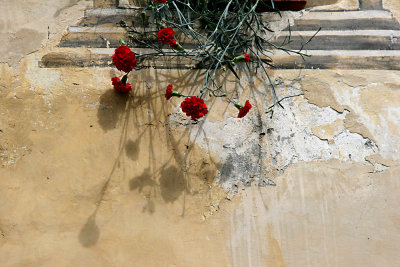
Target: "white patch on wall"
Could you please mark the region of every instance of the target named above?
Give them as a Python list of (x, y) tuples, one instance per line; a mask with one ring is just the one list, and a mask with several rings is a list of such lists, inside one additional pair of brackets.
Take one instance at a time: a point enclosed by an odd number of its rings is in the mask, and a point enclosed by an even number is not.
[[(339, 113), (328, 107), (321, 108), (308, 102), (303, 96), (298, 96), (295, 102), (293, 98), (284, 100), (282, 104), (285, 108), (275, 107), (272, 119), (269, 114), (257, 114), (255, 108), (243, 119), (227, 117), (220, 122), (212, 122), (206, 119), (193, 126), (196, 130), (191, 131), (191, 139), (203, 148), (211, 151), (218, 156), (222, 166), (217, 180), (228, 189), (239, 182), (249, 185), (252, 182), (258, 182), (260, 186), (269, 184), (267, 179), (277, 174), (283, 174), (286, 168), (295, 162), (326, 161), (332, 159), (337, 159), (344, 161), (362, 162), (368, 164), (365, 160), (366, 156), (378, 153), (378, 148), (371, 140), (364, 138), (359, 133), (352, 133), (343, 128), (335, 131), (331, 142), (317, 137), (311, 130), (316, 127), (344, 120), (349, 111)], [(301, 94), (299, 83), (294, 82), (277, 86), (278, 95), (282, 97), (286, 95), (296, 95)], [(265, 103), (261, 110), (266, 110), (270, 103)]]
[(353, 87), (350, 85), (347, 87), (338, 87), (333, 90), (336, 100), (344, 106), (350, 107), (358, 116), (361, 123), (373, 134), (375, 139), (378, 142), (380, 154), (385, 158), (391, 158), (395, 160), (400, 160), (400, 139), (396, 131), (399, 129), (400, 121), (400, 109), (389, 105), (386, 108), (387, 112), (387, 116), (382, 116), (380, 113), (378, 122), (374, 120), (373, 115), (369, 114), (364, 109), (363, 101), (359, 99), (363, 87), (373, 87), (378, 91), (380, 89), (377, 83), (369, 83), (371, 84), (366, 84), (361, 87)]

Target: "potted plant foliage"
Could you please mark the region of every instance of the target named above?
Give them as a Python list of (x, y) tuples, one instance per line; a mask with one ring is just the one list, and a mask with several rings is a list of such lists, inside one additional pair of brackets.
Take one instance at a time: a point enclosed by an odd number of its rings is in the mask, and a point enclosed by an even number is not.
[[(212, 97), (224, 99), (232, 104), (239, 110), (238, 117), (242, 118), (250, 111), (251, 105), (248, 100), (243, 104), (229, 92), (224, 84), (219, 84), (217, 78), (230, 72), (240, 81), (239, 72), (253, 69), (263, 76), (273, 97), (273, 105), (281, 105), (268, 72), (273, 63), (269, 55), (275, 50), (281, 50), (303, 56), (302, 51), (286, 50), (284, 44), (290, 42), (290, 38), (279, 45), (271, 40), (272, 30), (260, 11), (267, 10), (292, 10), (304, 7), (306, 1), (302, 0), (161, 0), (148, 0), (146, 6), (139, 10), (131, 23), (123, 21), (119, 24), (127, 30), (129, 38), (125, 44), (123, 40), (113, 56), (113, 64), (120, 70), (127, 72), (121, 79), (114, 77), (112, 81), (115, 89), (126, 94), (132, 89), (127, 81), (128, 73), (134, 69), (139, 68), (144, 61), (161, 56), (180, 57), (193, 61), (196, 68), (202, 70), (203, 84), (196, 95), (187, 96), (180, 92), (171, 84), (165, 86), (165, 98), (178, 97), (184, 98), (180, 106), (183, 112), (194, 120), (201, 118), (207, 114), (208, 110), (204, 101)], [(130, 50), (129, 46), (147, 48), (146, 53), (140, 53), (136, 54)]]

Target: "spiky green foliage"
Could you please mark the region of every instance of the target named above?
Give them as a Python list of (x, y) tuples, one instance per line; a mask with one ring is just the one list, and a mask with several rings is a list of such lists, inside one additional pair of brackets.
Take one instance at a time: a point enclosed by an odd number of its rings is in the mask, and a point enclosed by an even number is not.
[[(260, 10), (268, 9), (274, 12), (280, 12), (275, 10), (273, 1), (263, 0), (169, 0), (163, 4), (150, 0), (130, 26), (125, 22), (121, 22), (121, 26), (126, 28), (132, 41), (135, 46), (150, 48), (153, 52), (137, 56), (142, 61), (152, 57), (165, 55), (185, 57), (196, 62), (196, 68), (204, 69), (204, 86), (199, 93), (199, 97), (203, 97), (207, 93), (212, 96), (219, 97), (226, 97), (230, 102), (235, 103), (226, 94), (222, 85), (217, 83), (216, 78), (222, 72), (219, 70), (230, 70), (239, 80), (238, 69), (233, 58), (243, 54), (249, 54), (251, 58), (251, 63), (245, 63), (248, 69), (253, 68), (262, 72), (272, 93), (275, 104), (280, 104), (268, 71), (273, 62), (269, 56), (271, 50), (282, 50), (288, 53), (293, 53), (303, 56), (302, 48), (296, 51), (285, 49), (285, 45), (290, 42), (290, 36), (282, 44), (278, 45), (270, 41), (268, 37), (272, 31), (260, 12)], [(173, 27), (177, 33), (183, 34), (185, 40), (182, 44), (186, 51), (180, 52), (169, 49), (165, 50), (155, 39), (158, 30), (165, 27)]]

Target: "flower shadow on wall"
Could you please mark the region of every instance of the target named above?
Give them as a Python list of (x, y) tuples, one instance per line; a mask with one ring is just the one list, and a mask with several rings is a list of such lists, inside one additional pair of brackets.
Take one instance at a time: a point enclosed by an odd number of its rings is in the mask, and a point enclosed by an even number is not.
[(117, 126), (117, 124), (123, 117), (127, 107), (130, 104), (127, 102), (131, 101), (129, 95), (118, 94), (113, 90), (108, 90), (102, 94), (99, 100), (99, 106), (97, 115), (99, 124), (105, 132), (115, 129)]
[[(157, 186), (160, 190), (160, 194), (165, 202), (175, 202), (180, 197), (183, 192), (189, 193), (188, 186), (185, 176), (184, 172), (180, 170), (175, 166), (169, 166), (169, 167), (161, 169), (160, 174), (160, 179), (156, 182), (149, 168), (145, 169), (142, 174), (138, 176), (131, 179), (129, 183), (130, 190), (137, 190), (141, 193), (145, 187), (156, 188)], [(155, 212), (154, 204), (151, 200), (148, 200), (148, 204), (142, 210), (151, 213)], [(152, 209), (148, 209), (148, 207), (152, 207)]]
[(95, 220), (96, 214), (98, 212), (96, 212), (90, 216), (81, 230), (78, 238), (81, 244), (85, 247), (90, 247), (94, 245), (98, 242), (100, 235), (100, 230)]
[[(211, 183), (216, 176), (217, 167), (212, 160), (205, 159), (207, 166), (198, 165), (191, 157), (192, 151), (196, 151), (188, 137), (187, 126), (199, 124), (183, 116), (183, 124), (176, 123), (171, 125), (170, 117), (176, 113), (170, 109), (174, 106), (166, 104), (164, 92), (154, 87), (150, 87), (147, 83), (160, 84), (159, 77), (155, 77), (148, 74), (139, 74), (131, 78), (139, 82), (132, 82), (132, 91), (128, 94), (121, 94), (114, 90), (107, 90), (100, 96), (97, 114), (98, 122), (104, 132), (104, 138), (117, 145), (116, 153), (109, 154), (113, 160), (111, 170), (104, 180), (102, 188), (94, 201), (96, 205), (95, 210), (89, 215), (78, 235), (78, 239), (83, 247), (91, 247), (98, 243), (101, 238), (101, 227), (97, 215), (102, 212), (100, 208), (105, 199), (120, 199), (129, 196), (129, 192), (142, 195), (145, 199), (141, 212), (151, 214), (157, 212), (156, 203), (160, 201), (167, 203), (182, 203), (182, 208), (178, 215), (181, 219), (185, 217), (186, 194), (192, 194), (193, 185), (192, 180), (197, 180), (195, 184), (204, 183)], [(112, 195), (116, 188), (129, 191), (124, 194)], [(206, 158), (208, 153), (203, 152)], [(187, 78), (192, 79), (189, 75)]]
[[(126, 95), (113, 91), (108, 91), (101, 96), (100, 107), (98, 113), (98, 119), (104, 130), (108, 131), (112, 129), (117, 128), (120, 121), (123, 121), (123, 129), (134, 128), (137, 134), (126, 133), (125, 137), (121, 137), (120, 143), (125, 144), (124, 150), (127, 158), (133, 161), (139, 160), (141, 143), (142, 139), (150, 140), (150, 148), (147, 149), (152, 153), (151, 158), (157, 157), (154, 153), (157, 149), (152, 145), (152, 140), (159, 139), (158, 133), (163, 125), (159, 123), (167, 118), (168, 114), (160, 110), (156, 117), (152, 117), (155, 110), (156, 103), (152, 103), (157, 96), (150, 94), (146, 96), (133, 94), (138, 92), (136, 87), (136, 91), (130, 95)], [(129, 186), (131, 190), (138, 189), (141, 193), (144, 187), (148, 187), (159, 188), (162, 198), (167, 202), (173, 202), (179, 198), (183, 191), (188, 191), (188, 186), (185, 180), (184, 173), (175, 166), (169, 166), (166, 164), (160, 167), (152, 166), (152, 168), (145, 168), (141, 174), (135, 177), (130, 181)], [(145, 114), (147, 122), (142, 120), (138, 114)], [(151, 166), (153, 159), (150, 159), (147, 165)], [(183, 159), (175, 159), (180, 162)], [(126, 119), (131, 115), (131, 119)], [(156, 131), (151, 130), (155, 128)], [(108, 108), (103, 107), (108, 106)]]
[[(126, 114), (126, 109), (130, 107), (132, 103), (132, 99), (127, 95), (116, 94), (114, 90), (108, 90), (100, 96), (99, 102), (100, 102), (97, 115), (99, 124), (104, 131), (107, 132), (116, 128), (117, 128), (119, 121), (123, 121), (122, 128), (124, 129), (127, 122), (126, 119), (130, 119)], [(100, 229), (96, 221), (96, 217), (113, 175), (121, 159), (122, 150), (121, 143), (126, 139), (126, 135), (123, 130), (120, 139), (119, 151), (116, 159), (113, 164), (113, 166), (96, 200), (95, 201), (96, 207), (92, 214), (88, 218), (86, 222), (79, 232), (78, 239), (82, 246), (86, 247), (90, 247), (96, 244), (100, 237)]]
[[(99, 99), (99, 106), (97, 114), (99, 124), (104, 131), (107, 132), (114, 130), (117, 128), (122, 127), (122, 131), (119, 143), (118, 153), (111, 170), (104, 183), (104, 184), (95, 201), (96, 207), (92, 214), (88, 218), (86, 222), (79, 232), (78, 239), (82, 246), (87, 247), (92, 247), (99, 241), (100, 235), (100, 228), (96, 221), (96, 217), (102, 202), (107, 192), (111, 180), (114, 174), (121, 162), (121, 158), (125, 147), (126, 137), (126, 132), (130, 113), (125, 112), (132, 106), (132, 97), (128, 95), (117, 94), (114, 90), (108, 90), (102, 94)], [(118, 125), (121, 123), (122, 121), (122, 125)]]

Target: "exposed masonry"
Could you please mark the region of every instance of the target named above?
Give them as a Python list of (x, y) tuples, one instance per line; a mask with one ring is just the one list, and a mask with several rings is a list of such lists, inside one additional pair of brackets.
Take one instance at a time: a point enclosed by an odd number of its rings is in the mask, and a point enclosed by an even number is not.
[[(270, 39), (279, 45), (290, 36), (291, 42), (285, 48), (302, 51), (311, 56), (304, 61), (302, 57), (295, 54), (289, 55), (279, 50), (272, 50), (270, 55), (273, 60), (275, 68), (286, 69), (304, 68), (309, 69), (375, 69), (400, 70), (400, 24), (392, 15), (390, 11), (383, 10), (380, 1), (373, 0), (361, 1), (364, 9), (353, 11), (320, 12), (320, 11), (282, 12), (282, 17), (273, 13), (263, 13), (263, 19), (269, 23), (269, 27), (274, 30), (276, 34), (285, 29), (276, 39)], [(132, 21), (138, 9), (116, 9), (114, 1), (105, 8), (86, 9), (85, 16), (79, 24), (68, 29), (68, 33), (63, 37), (58, 47), (48, 54), (44, 55), (40, 63), (41, 67), (53, 68), (69, 66), (81, 67), (102, 66), (109, 66), (113, 49), (119, 45), (119, 38), (127, 38), (126, 33), (117, 26), (120, 20)], [(172, 58), (160, 57), (149, 63), (148, 67), (165, 68), (191, 68), (196, 67), (190, 62), (178, 62)], [(189, 48), (194, 47), (190, 40), (182, 37), (181, 42), (184, 47)], [(304, 43), (320, 29), (322, 30), (303, 48)], [(138, 54), (147, 52), (138, 47), (134, 47), (134, 51)], [(290, 30), (286, 28), (289, 23), (291, 25)]]
[[(302, 95), (282, 101), (284, 108), (276, 107), (272, 118), (267, 114), (257, 114), (257, 110), (253, 109), (249, 115), (242, 120), (230, 117), (230, 113), (220, 122), (212, 122), (206, 119), (199, 123), (192, 125), (192, 140), (203, 148), (213, 152), (218, 156), (222, 166), (217, 180), (229, 190), (240, 182), (246, 185), (256, 182), (260, 186), (274, 185), (274, 178), (283, 174), (290, 165), (297, 162), (324, 161), (335, 159), (347, 162), (358, 162), (370, 164), (364, 157), (377, 153), (379, 149), (373, 141), (367, 138), (363, 138), (360, 134), (350, 132), (343, 127), (337, 127), (332, 142), (318, 137), (311, 131), (315, 127), (322, 126), (344, 120), (349, 111), (340, 113), (329, 107), (322, 108), (311, 104)], [(282, 97), (289, 95), (298, 95), (302, 93), (299, 80), (281, 82), (277, 81), (277, 92)], [(181, 116), (170, 116), (171, 125), (185, 124)], [(377, 172), (385, 170), (385, 166), (375, 166)], [(269, 103), (264, 102), (264, 107), (268, 107)]]

